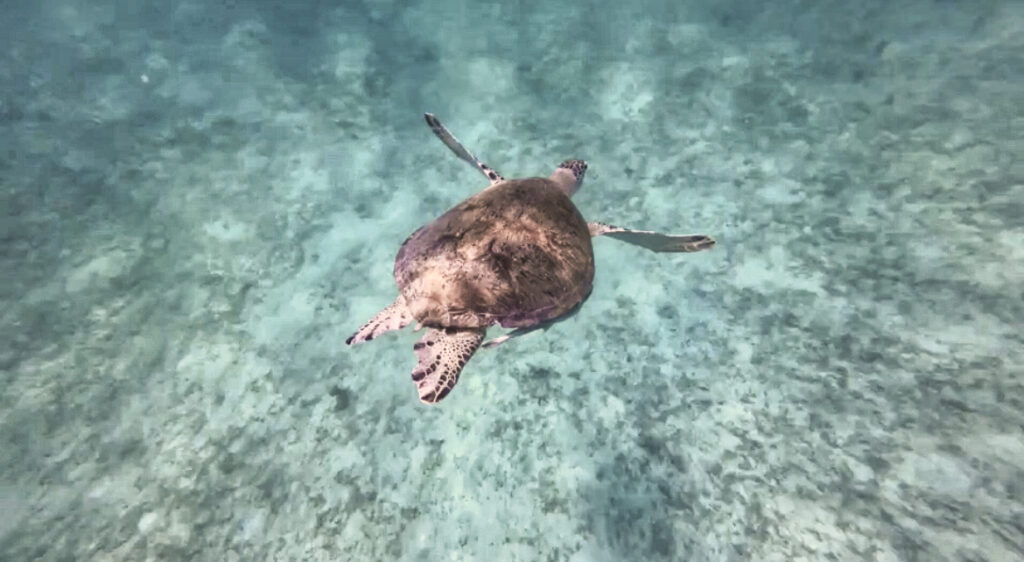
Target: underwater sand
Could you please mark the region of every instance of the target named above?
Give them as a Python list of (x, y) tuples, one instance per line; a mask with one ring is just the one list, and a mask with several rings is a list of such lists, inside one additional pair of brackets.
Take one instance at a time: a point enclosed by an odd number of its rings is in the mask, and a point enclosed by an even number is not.
[[(5, 2), (0, 13), (0, 560), (551, 560), (555, 561), (1024, 560), (1024, 4), (1010, 1), (796, 2), (505, 3), (368, 1), (359, 3), (167, 2)], [(391, 270), (396, 249), (412, 230), (487, 184), (477, 172), (451, 155), (422, 122), (421, 112), (432, 111), (477, 155), (508, 177), (548, 174), (564, 158), (586, 158), (591, 168), (575, 202), (587, 218), (635, 228), (714, 235), (719, 247), (696, 255), (658, 255), (611, 240), (597, 239), (594, 293), (575, 317), (474, 356), (448, 399), (431, 408), (416, 399), (410, 329), (351, 349), (343, 340), (396, 296)]]

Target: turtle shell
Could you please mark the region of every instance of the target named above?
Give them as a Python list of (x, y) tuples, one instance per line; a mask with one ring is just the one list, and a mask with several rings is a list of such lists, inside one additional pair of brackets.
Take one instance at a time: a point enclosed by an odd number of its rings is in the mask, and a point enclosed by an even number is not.
[(424, 325), (442, 327), (485, 327), (496, 323), (506, 327), (528, 327), (555, 319), (571, 311), (590, 294), (594, 273), (594, 259), (590, 233), (586, 222), (569, 197), (547, 178), (525, 178), (498, 183), (465, 200), (414, 233), (404, 242), (397, 255), (393, 276), (413, 316)]

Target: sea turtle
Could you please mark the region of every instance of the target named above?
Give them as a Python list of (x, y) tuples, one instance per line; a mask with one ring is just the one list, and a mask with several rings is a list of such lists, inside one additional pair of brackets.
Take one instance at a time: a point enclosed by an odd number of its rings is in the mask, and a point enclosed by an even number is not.
[(411, 234), (401, 246), (393, 269), (400, 295), (345, 342), (349, 345), (371, 340), (385, 332), (401, 329), (416, 320), (416, 329), (427, 327), (425, 335), (412, 347), (419, 362), (411, 373), (421, 402), (433, 404), (443, 399), (454, 387), (466, 362), (482, 344), (487, 328), (496, 324), (514, 330), (482, 345), (490, 347), (572, 315), (589, 295), (595, 270), (591, 237), (605, 235), (658, 252), (694, 252), (712, 248), (716, 241), (705, 235), (671, 235), (626, 229), (596, 222), (587, 223), (569, 197), (580, 188), (588, 164), (576, 158), (562, 162), (550, 176), (507, 180), (473, 155), (429, 112), (424, 118), (436, 136), (459, 157), (479, 169), (490, 181), (490, 185)]

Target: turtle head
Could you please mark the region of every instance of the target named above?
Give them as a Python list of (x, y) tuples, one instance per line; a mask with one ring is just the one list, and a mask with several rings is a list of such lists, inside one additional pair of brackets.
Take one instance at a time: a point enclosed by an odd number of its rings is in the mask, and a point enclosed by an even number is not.
[(561, 191), (571, 196), (579, 189), (582, 184), (587, 167), (587, 162), (577, 159), (571, 159), (562, 162), (549, 178), (558, 186)]

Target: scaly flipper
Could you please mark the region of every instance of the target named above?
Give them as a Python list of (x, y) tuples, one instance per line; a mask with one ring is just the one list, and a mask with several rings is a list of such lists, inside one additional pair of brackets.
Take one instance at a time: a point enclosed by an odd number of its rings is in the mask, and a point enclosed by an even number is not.
[(478, 348), (485, 335), (485, 329), (441, 328), (443, 329), (429, 329), (426, 333), (413, 347), (419, 363), (412, 372), (412, 379), (416, 385), (420, 401), (429, 404), (434, 404), (445, 398), (458, 381), (459, 375), (465, 364)]
[(459, 142), (433, 114), (425, 113), (424, 116), (427, 123), (436, 136), (451, 150), (460, 158), (479, 169), (489, 180), (492, 185), (499, 182), (504, 181), (504, 178), (493, 169), (480, 161)]
[(537, 327), (531, 327), (529, 328), (517, 328), (503, 335), (491, 339), (483, 343), (480, 347), (486, 349), (496, 347), (512, 339), (533, 331)]
[(402, 329), (412, 321), (413, 317), (407, 306), (403, 296), (399, 295), (395, 301), (380, 312), (371, 320), (365, 324), (354, 334), (346, 340), (346, 344), (350, 345), (371, 340), (383, 333), (390, 331)]
[(588, 226), (592, 237), (604, 235), (657, 252), (695, 252), (710, 249), (716, 244), (715, 240), (709, 236), (703, 235), (668, 235), (650, 231), (632, 230), (597, 222), (589, 222)]

